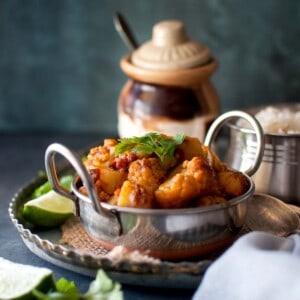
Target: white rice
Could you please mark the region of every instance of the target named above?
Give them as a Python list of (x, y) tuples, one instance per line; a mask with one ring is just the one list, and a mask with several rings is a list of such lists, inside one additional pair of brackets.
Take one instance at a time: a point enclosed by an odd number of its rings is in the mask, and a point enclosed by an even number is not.
[(266, 133), (285, 134), (291, 134), (300, 133), (300, 110), (296, 111), (292, 111), (286, 108), (281, 109), (274, 107), (270, 106), (258, 112), (255, 116), (258, 120)]
[[(300, 134), (300, 109), (293, 111), (287, 108), (280, 108), (272, 106), (268, 106), (255, 114), (255, 116), (262, 126), (265, 132), (265, 133), (276, 134)], [(246, 121), (240, 119), (237, 125), (243, 127), (249, 127), (249, 124), (246, 125)]]

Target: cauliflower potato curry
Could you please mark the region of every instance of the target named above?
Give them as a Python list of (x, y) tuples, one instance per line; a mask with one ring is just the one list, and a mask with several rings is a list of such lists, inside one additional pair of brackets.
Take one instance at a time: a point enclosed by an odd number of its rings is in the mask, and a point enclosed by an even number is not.
[[(139, 208), (162, 208), (166, 209), (175, 208), (185, 208), (205, 206), (225, 202), (230, 199), (246, 192), (249, 187), (248, 179), (240, 172), (229, 169), (209, 148), (205, 146), (196, 138), (186, 136), (179, 134), (174, 137), (150, 133), (142, 137), (127, 138), (118, 140), (112, 139), (105, 139), (103, 145), (90, 149), (85, 165), (93, 179), (98, 196), (101, 201), (120, 206)], [(86, 195), (86, 189), (81, 186), (80, 191)]]

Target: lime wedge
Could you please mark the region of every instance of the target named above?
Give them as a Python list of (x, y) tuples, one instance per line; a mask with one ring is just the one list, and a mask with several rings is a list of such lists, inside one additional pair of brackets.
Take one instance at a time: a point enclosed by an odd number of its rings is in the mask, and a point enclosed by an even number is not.
[(50, 269), (15, 263), (0, 257), (0, 299), (4, 300), (8, 299), (13, 300), (21, 300), (34, 299), (32, 294), (32, 290), (35, 289), (44, 292), (55, 289), (55, 283), (52, 272)]
[(35, 199), (28, 201), (24, 206), (23, 211), (23, 215), (25, 219), (34, 225), (41, 227), (49, 228), (58, 226), (64, 222), (68, 218), (73, 214), (73, 201), (65, 197), (64, 197), (52, 190), (47, 193)]

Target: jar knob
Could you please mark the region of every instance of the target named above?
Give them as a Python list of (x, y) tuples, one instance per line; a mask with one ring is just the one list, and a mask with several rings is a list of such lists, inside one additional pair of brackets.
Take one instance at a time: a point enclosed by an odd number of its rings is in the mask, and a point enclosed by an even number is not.
[(188, 39), (185, 29), (185, 28), (182, 22), (174, 20), (175, 21), (172, 20), (168, 21), (164, 21), (157, 24), (153, 27), (152, 39), (154, 44), (159, 47), (162, 47), (178, 45), (187, 41)]

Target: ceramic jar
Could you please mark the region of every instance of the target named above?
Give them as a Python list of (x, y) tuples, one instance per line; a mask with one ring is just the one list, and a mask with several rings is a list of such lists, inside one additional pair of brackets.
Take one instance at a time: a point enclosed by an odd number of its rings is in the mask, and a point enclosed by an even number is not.
[(179, 21), (163, 21), (153, 26), (152, 39), (128, 55), (121, 59), (121, 70), (129, 77), (120, 94), (118, 104), (118, 129), (120, 137), (139, 136), (149, 132), (156, 132), (174, 135), (179, 132), (183, 132), (187, 135), (197, 137), (202, 141), (210, 124), (220, 114), (220, 106), (218, 96), (209, 79), (218, 66), (208, 47), (188, 37), (183, 23)]

